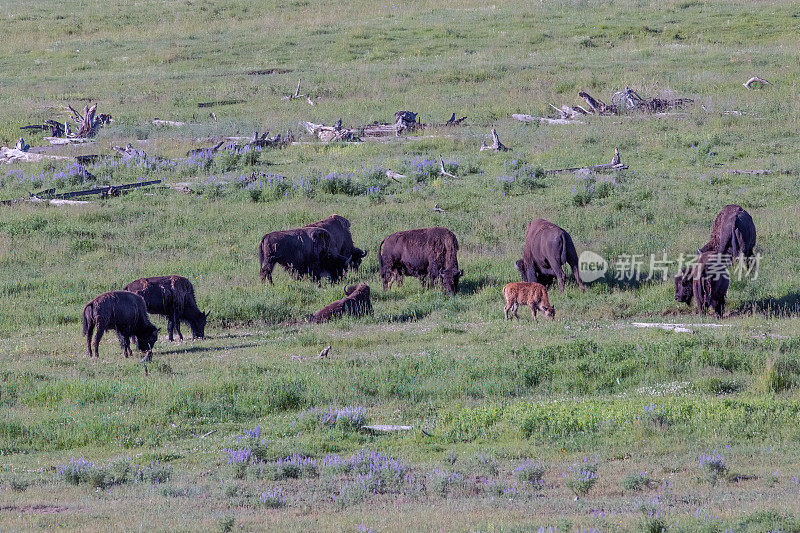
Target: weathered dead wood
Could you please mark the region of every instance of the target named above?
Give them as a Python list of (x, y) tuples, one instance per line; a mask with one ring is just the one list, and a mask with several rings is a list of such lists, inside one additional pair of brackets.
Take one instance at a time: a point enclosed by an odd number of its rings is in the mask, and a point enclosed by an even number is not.
[(543, 124), (560, 125), (580, 124), (584, 124), (584, 122), (568, 118), (557, 118), (541, 117), (524, 114), (512, 114), (511, 117), (519, 121), (528, 123), (533, 122), (538, 122)]
[(150, 180), (152, 181), (130, 183), (128, 184), (103, 186), (81, 191), (77, 191), (53, 195), (53, 198), (58, 199), (66, 199), (83, 196), (97, 194), (105, 196), (116, 196), (120, 191), (154, 185), (161, 183), (161, 180)]
[(412, 430), (414, 426), (398, 425), (383, 425), (379, 424), (377, 425), (367, 425), (360, 427), (362, 429), (374, 432), (385, 433), (408, 431)]
[(315, 136), (323, 142), (334, 142), (338, 141), (353, 142), (357, 142), (361, 140), (353, 129), (341, 128), (341, 118), (336, 126), (327, 126), (324, 124), (317, 124), (305, 121), (300, 121), (300, 125), (309, 133)]
[[(94, 136), (97, 130), (100, 126), (111, 122), (113, 118), (109, 115), (104, 113), (97, 113), (97, 109), (98, 103), (94, 103), (91, 107), (85, 105), (83, 114), (80, 113), (71, 106), (68, 106), (73, 115), (73, 119), (79, 127), (78, 131), (75, 136), (81, 138), (86, 138)], [(70, 136), (67, 127), (65, 124), (65, 136)]]
[(772, 170), (764, 169), (757, 169), (753, 170), (727, 170), (727, 173), (732, 174), (745, 174), (760, 175), (769, 174), (773, 172)]
[(749, 90), (754, 90), (753, 84), (758, 82), (758, 88), (762, 88), (767, 85), (772, 86), (774, 85), (766, 80), (758, 76), (754, 76), (742, 84)]
[(604, 164), (592, 165), (551, 170), (546, 170), (544, 174), (551, 174), (565, 172), (587, 171), (594, 172), (600, 172), (614, 170), (623, 170), (628, 168), (628, 166), (622, 163), (618, 149), (615, 147), (612, 162)]
[(268, 69), (264, 69), (250, 70), (246, 72), (249, 75), (262, 75), (281, 74), (288, 73), (292, 71), (288, 69), (278, 68), (270, 68)]
[(447, 126), (451, 126), (460, 125), (465, 119), (466, 121), (467, 116), (464, 116), (460, 118), (456, 119), (456, 114), (454, 112), (445, 124)]
[(224, 139), (223, 141), (219, 141), (216, 145), (210, 148), (202, 148), (189, 150), (185, 156), (189, 157), (200, 155), (212, 155), (216, 153), (225, 143)]
[(612, 110), (610, 107), (600, 100), (593, 97), (588, 93), (584, 91), (580, 91), (579, 96), (588, 104), (590, 108), (593, 113), (598, 115), (615, 114), (616, 110)]
[(484, 140), (482, 140), (482, 144), (480, 150), (481, 152), (486, 150), (497, 151), (495, 152), (504, 151), (508, 151), (508, 148), (500, 142), (496, 129), (492, 128), (491, 133), (493, 141), (491, 145), (486, 145)]
[(305, 94), (300, 94), (301, 84), (301, 78), (298, 78), (298, 81), (295, 93), (294, 94), (282, 97), (282, 100), (288, 100), (290, 101), (296, 99), (301, 99), (305, 98), (309, 105), (314, 106), (315, 104), (309, 95)]
[(185, 125), (185, 122), (175, 121), (164, 120), (157, 118), (152, 118), (152, 124), (160, 126), (181, 127)]
[(433, 211), (439, 213), (445, 213), (446, 211), (437, 204), (435, 204), (433, 208)]
[(440, 162), (439, 171), (441, 175), (446, 177), (457, 178), (457, 176), (446, 171), (443, 160), (440, 160)]
[(294, 134), (289, 130), (284, 138), (281, 133), (269, 138), (269, 130), (260, 135), (256, 130), (251, 138), (249, 142), (241, 147), (237, 146), (237, 150), (241, 151), (247, 148), (257, 148), (274, 147), (281, 148), (290, 145), (294, 142)]
[(386, 176), (390, 179), (394, 180), (396, 182), (400, 183), (400, 179), (407, 177), (404, 175), (391, 170), (386, 170)]
[(130, 159), (145, 159), (148, 157), (144, 151), (139, 151), (134, 148), (130, 142), (125, 147), (111, 146), (112, 149), (120, 154), (122, 160), (126, 161)]
[(57, 160), (69, 160), (74, 158), (67, 156), (52, 155), (27, 151), (23, 151), (8, 147), (0, 147), (0, 163), (11, 164), (9, 163), (28, 162), (37, 162), (48, 159)]
[(27, 144), (22, 137), (20, 137), (17, 142), (15, 146), (16, 149), (22, 152), (28, 152), (31, 146)]
[(233, 105), (245, 102), (242, 100), (229, 99), (231, 100), (224, 100), (205, 102), (200, 102), (197, 104), (198, 108), (205, 108), (217, 106)]

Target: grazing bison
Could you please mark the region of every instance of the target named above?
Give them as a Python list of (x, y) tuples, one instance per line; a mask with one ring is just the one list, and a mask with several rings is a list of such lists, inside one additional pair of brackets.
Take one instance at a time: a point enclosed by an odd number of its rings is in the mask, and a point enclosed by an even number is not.
[(728, 255), (731, 261), (740, 256), (747, 258), (752, 257), (756, 239), (756, 230), (751, 215), (740, 206), (735, 204), (729, 204), (722, 209), (713, 222), (710, 241), (700, 249), (700, 253), (711, 252)]
[(555, 309), (550, 305), (546, 287), (540, 283), (534, 282), (515, 282), (504, 285), (503, 294), (505, 301), (504, 314), (505, 312), (505, 319), (509, 319), (509, 310), (513, 313), (514, 317), (518, 319), (517, 310), (519, 305), (526, 305), (530, 307), (533, 319), (537, 321), (537, 310), (542, 312), (553, 320), (555, 316)]
[(523, 258), (514, 264), (519, 271), (524, 282), (538, 282), (550, 287), (554, 279), (558, 279), (560, 292), (563, 292), (566, 276), (562, 268), (565, 263), (570, 265), (573, 274), (580, 289), (584, 291), (585, 287), (580, 277), (578, 265), (578, 256), (570, 235), (560, 227), (544, 219), (537, 219), (528, 224), (523, 254)]
[(709, 307), (713, 308), (717, 317), (723, 317), (726, 293), (729, 285), (729, 275), (727, 271), (727, 258), (721, 254), (709, 252), (704, 252), (699, 256), (696, 264), (683, 269), (675, 278), (675, 300), (690, 305), (693, 297), (695, 298), (699, 314), (705, 314)]
[(350, 230), (350, 223), (348, 219), (337, 214), (334, 214), (322, 220), (306, 225), (305, 228), (314, 227), (323, 229), (329, 232), (331, 236), (331, 254), (340, 256), (344, 258), (349, 258), (349, 266), (356, 270), (359, 268), (363, 258), (366, 256), (367, 252), (356, 247), (355, 248)]
[[(116, 330), (125, 358), (132, 354), (130, 343), (130, 337), (135, 335), (139, 350), (150, 355), (153, 346), (157, 340), (158, 330), (149, 320), (144, 299), (137, 294), (126, 291), (114, 291), (101, 294), (86, 305), (83, 312), (83, 333), (87, 340), (88, 355), (98, 357), (98, 349), (99, 343), (105, 331), (109, 329)], [(95, 328), (96, 332), (93, 339)]]
[(336, 301), (330, 304), (319, 311), (308, 317), (309, 322), (316, 323), (322, 323), (343, 315), (350, 315), (358, 317), (372, 312), (372, 306), (370, 296), (370, 287), (364, 283), (345, 287), (344, 291), (345, 298)]
[(393, 282), (397, 282), (398, 286), (402, 285), (404, 276), (418, 277), (423, 286), (440, 282), (446, 293), (455, 294), (458, 290), (459, 279), (464, 273), (458, 268), (457, 253), (459, 247), (456, 237), (450, 230), (442, 227), (433, 227), (397, 232), (387, 236), (379, 246), (379, 267), (384, 289), (388, 290)]
[(166, 316), (169, 340), (173, 342), (173, 332), (177, 331), (179, 339), (184, 340), (179, 326), (182, 320), (189, 324), (194, 338), (203, 338), (208, 314), (200, 311), (197, 306), (193, 286), (189, 280), (181, 276), (174, 275), (146, 278), (141, 278), (127, 285), (124, 290), (138, 294), (144, 298), (148, 313)]
[(297, 278), (307, 275), (313, 280), (319, 282), (323, 272), (327, 272), (333, 282), (338, 280), (338, 274), (344, 272), (350, 262), (345, 258), (331, 254), (332, 246), (332, 238), (330, 233), (322, 228), (312, 227), (303, 228), (267, 233), (262, 239), (259, 246), (260, 274), (262, 282), (266, 280), (273, 285), (272, 274), (275, 264), (280, 264), (292, 275)]

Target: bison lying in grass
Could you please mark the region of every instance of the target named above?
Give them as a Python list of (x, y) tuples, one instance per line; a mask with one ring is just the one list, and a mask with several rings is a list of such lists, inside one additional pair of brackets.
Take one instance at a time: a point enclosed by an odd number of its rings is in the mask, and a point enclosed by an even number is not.
[(208, 314), (201, 312), (197, 306), (193, 286), (189, 280), (181, 276), (174, 275), (145, 278), (141, 278), (127, 285), (124, 290), (136, 293), (144, 298), (149, 313), (162, 315), (166, 317), (169, 340), (173, 342), (173, 332), (176, 331), (180, 340), (184, 340), (179, 326), (181, 321), (188, 323), (195, 338), (203, 338)]
[(130, 337), (136, 337), (138, 348), (149, 356), (156, 341), (158, 330), (149, 320), (144, 299), (137, 294), (127, 291), (113, 291), (101, 294), (86, 305), (83, 312), (83, 333), (87, 340), (88, 356), (99, 357), (98, 350), (99, 343), (105, 331), (109, 329), (116, 330), (125, 358), (132, 354), (130, 343)]
[(504, 286), (503, 290), (503, 294), (505, 301), (505, 319), (509, 319), (509, 310), (513, 313), (514, 317), (518, 319), (517, 310), (519, 305), (525, 305), (529, 306), (534, 320), (537, 320), (537, 310), (542, 312), (553, 320), (555, 316), (555, 309), (550, 305), (546, 287), (540, 283), (534, 282), (513, 282)]
[(345, 298), (336, 301), (330, 304), (319, 311), (308, 317), (309, 322), (316, 323), (322, 323), (344, 315), (349, 315), (358, 317), (372, 312), (372, 307), (370, 295), (370, 287), (364, 283), (359, 283), (358, 285), (348, 286), (344, 288), (344, 292)]

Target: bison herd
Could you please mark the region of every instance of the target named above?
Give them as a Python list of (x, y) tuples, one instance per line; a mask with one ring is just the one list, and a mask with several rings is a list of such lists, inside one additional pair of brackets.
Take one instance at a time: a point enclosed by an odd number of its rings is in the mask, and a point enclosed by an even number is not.
[[(170, 342), (175, 331), (181, 340), (180, 322), (187, 322), (195, 338), (203, 338), (208, 314), (198, 310), (192, 283), (184, 277), (173, 275), (139, 279), (127, 285), (123, 291), (105, 292), (88, 303), (83, 312), (83, 333), (86, 338), (88, 355), (97, 357), (99, 340), (107, 329), (116, 330), (125, 357), (131, 355), (130, 343), (132, 336), (148, 360), (159, 330), (149, 321), (148, 312), (165, 316)], [(334, 214), (320, 221), (295, 229), (271, 232), (263, 236), (258, 248), (261, 281), (273, 284), (272, 275), (275, 265), (280, 265), (295, 279), (306, 277), (320, 284), (323, 277), (334, 283), (342, 279), (349, 268), (357, 271), (367, 251), (355, 247), (350, 230), (350, 222), (342, 216)], [(675, 277), (675, 300), (689, 304), (695, 298), (699, 312), (704, 313), (711, 307), (718, 316), (722, 316), (729, 279), (727, 268), (735, 258), (751, 261), (756, 239), (755, 225), (749, 214), (738, 205), (727, 205), (713, 221), (710, 241), (699, 250), (697, 263), (684, 269)], [(578, 255), (571, 237), (564, 229), (544, 219), (536, 219), (527, 225), (522, 258), (515, 263), (523, 281), (508, 284), (503, 288), (505, 319), (511, 311), (516, 318), (518, 305), (528, 305), (535, 320), (538, 310), (553, 319), (556, 313), (548, 298), (547, 289), (556, 279), (561, 293), (567, 280), (562, 266), (568, 263), (579, 289), (586, 290), (580, 276)], [(393, 282), (401, 286), (405, 276), (417, 277), (423, 286), (440, 285), (446, 294), (456, 294), (463, 273), (458, 264), (458, 240), (451, 230), (442, 227), (402, 230), (387, 236), (378, 247), (378, 264), (384, 290), (389, 290)], [(344, 315), (361, 316), (372, 312), (369, 284), (359, 283), (344, 288), (344, 297), (307, 317), (308, 322), (321, 323)]]

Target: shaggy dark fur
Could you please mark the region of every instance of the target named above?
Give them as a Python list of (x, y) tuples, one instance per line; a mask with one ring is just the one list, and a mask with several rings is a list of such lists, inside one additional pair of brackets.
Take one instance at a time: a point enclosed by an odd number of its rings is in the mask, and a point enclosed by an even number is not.
[(585, 287), (580, 277), (577, 252), (570, 236), (567, 232), (558, 226), (544, 219), (537, 219), (528, 224), (522, 259), (517, 261), (515, 265), (520, 272), (523, 281), (530, 282), (538, 282), (548, 287), (553, 283), (554, 279), (558, 279), (560, 293), (564, 291), (566, 276), (562, 268), (564, 264), (569, 264), (579, 288), (583, 291)]
[(713, 308), (717, 317), (723, 317), (726, 295), (729, 284), (729, 275), (727, 271), (727, 261), (725, 257), (713, 252), (705, 252), (700, 255), (696, 264), (691, 267), (684, 268), (675, 278), (675, 300), (691, 306), (692, 298), (696, 299), (697, 309), (700, 314), (705, 314), (709, 307)]
[(367, 252), (356, 247), (355, 248), (350, 230), (350, 222), (345, 217), (335, 214), (320, 221), (306, 225), (305, 227), (315, 227), (323, 229), (327, 231), (331, 234), (331, 254), (340, 256), (349, 260), (349, 267), (355, 270), (359, 268), (363, 258), (366, 256)]
[[(125, 358), (132, 354), (130, 343), (130, 337), (135, 336), (140, 351), (149, 353), (157, 340), (158, 330), (149, 320), (144, 299), (139, 295), (126, 291), (112, 291), (100, 295), (87, 304), (83, 312), (83, 334), (87, 340), (87, 348), (88, 356), (98, 357), (98, 345), (105, 331), (109, 329), (116, 330)], [(96, 333), (93, 338), (96, 327)]]
[(181, 321), (188, 323), (195, 338), (203, 338), (208, 314), (201, 312), (197, 306), (193, 286), (189, 280), (181, 276), (174, 275), (146, 278), (141, 278), (127, 285), (124, 290), (136, 293), (144, 298), (148, 313), (166, 316), (169, 340), (173, 342), (173, 332), (176, 331), (180, 340), (184, 340), (179, 326)]
[(330, 304), (319, 311), (308, 317), (309, 322), (316, 323), (325, 322), (344, 315), (361, 316), (372, 313), (372, 307), (370, 295), (370, 287), (364, 283), (345, 287), (344, 292), (345, 298), (336, 301)]
[(459, 279), (463, 274), (463, 270), (459, 270), (457, 256), (459, 246), (455, 235), (448, 229), (441, 227), (434, 227), (397, 232), (385, 238), (379, 248), (379, 264), (384, 290), (388, 290), (393, 282), (397, 282), (398, 286), (402, 285), (404, 276), (418, 277), (423, 286), (440, 282), (446, 293), (455, 294), (458, 290)]
[(713, 222), (711, 236), (709, 242), (700, 249), (701, 253), (712, 252), (729, 255), (731, 262), (741, 255), (747, 258), (752, 257), (756, 241), (756, 230), (752, 218), (741, 206), (734, 204), (729, 204), (722, 209)]
[(348, 263), (346, 258), (331, 255), (332, 245), (332, 238), (329, 232), (323, 229), (314, 227), (303, 228), (267, 233), (262, 239), (259, 246), (260, 274), (262, 282), (266, 280), (273, 285), (272, 274), (275, 264), (279, 264), (296, 278), (308, 276), (313, 280), (319, 282), (323, 272), (327, 272), (333, 283), (339, 279), (338, 273), (344, 272)]

